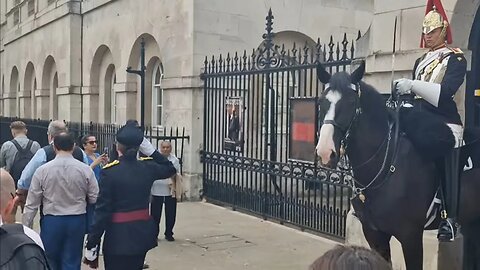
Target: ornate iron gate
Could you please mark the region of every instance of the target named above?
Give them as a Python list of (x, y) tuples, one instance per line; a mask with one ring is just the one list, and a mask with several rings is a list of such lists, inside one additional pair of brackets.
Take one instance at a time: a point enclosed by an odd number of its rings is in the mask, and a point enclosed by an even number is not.
[[(274, 44), (275, 34), (272, 30), (273, 18), (271, 10), (266, 18), (266, 31), (262, 45), (250, 54), (229, 54), (225, 57), (206, 59), (202, 78), (204, 82), (204, 148), (202, 152), (204, 196), (210, 201), (220, 204), (225, 204), (260, 215), (265, 218), (277, 219), (282, 223), (290, 223), (305, 229), (316, 231), (341, 238), (345, 236), (346, 215), (350, 207), (349, 199), (352, 193), (347, 182), (352, 180), (351, 176), (341, 171), (317, 168), (315, 160), (303, 161), (291, 157), (299, 149), (293, 149), (292, 129), (296, 130), (296, 137), (307, 142), (308, 151), (314, 152), (317, 125), (296, 123), (292, 119), (294, 113), (292, 104), (294, 100), (306, 101), (305, 106), (301, 105), (300, 110), (307, 109), (309, 100), (315, 102), (323, 90), (323, 86), (316, 78), (316, 64), (320, 61), (333, 72), (344, 70), (349, 70), (354, 51), (353, 42), (348, 42), (346, 35), (341, 43), (335, 43), (332, 37), (327, 45), (322, 45), (319, 39), (316, 45), (305, 44), (301, 49), (295, 45), (290, 49)], [(317, 112), (314, 120), (318, 122)], [(317, 111), (317, 106), (312, 109)]]

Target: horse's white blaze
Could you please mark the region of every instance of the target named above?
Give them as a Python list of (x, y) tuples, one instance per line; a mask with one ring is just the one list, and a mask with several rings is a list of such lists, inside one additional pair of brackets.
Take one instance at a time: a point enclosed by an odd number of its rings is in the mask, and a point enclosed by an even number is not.
[[(334, 131), (334, 126), (331, 124), (323, 124), (320, 130), (320, 134), (318, 143), (316, 147), (317, 155), (320, 157), (322, 164), (328, 164), (330, 160), (331, 153), (336, 152), (334, 143), (333, 139)], [(335, 116), (335, 109), (337, 102), (342, 98), (341, 94), (337, 91), (331, 90), (325, 97), (330, 103), (330, 107), (325, 116), (325, 120), (334, 120)]]

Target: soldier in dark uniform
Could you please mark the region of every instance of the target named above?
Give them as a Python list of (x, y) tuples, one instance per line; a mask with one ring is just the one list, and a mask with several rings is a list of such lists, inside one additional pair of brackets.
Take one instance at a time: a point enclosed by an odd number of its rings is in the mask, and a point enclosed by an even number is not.
[(153, 155), (147, 158), (137, 159), (137, 154), (139, 147), (143, 140), (143, 134), (141, 130), (133, 125), (126, 125), (117, 132), (117, 149), (119, 153), (119, 158), (104, 167), (100, 175), (100, 191), (95, 211), (95, 216), (91, 231), (88, 235), (84, 262), (93, 267), (98, 263), (98, 253), (101, 237), (105, 232), (103, 247), (105, 270), (133, 270), (142, 269), (146, 253), (157, 245), (155, 224), (149, 213), (149, 199), (152, 183), (157, 179), (169, 178), (175, 174), (176, 170), (167, 159), (160, 155)]
[(434, 7), (431, 0), (427, 6), (427, 13), (423, 22), (423, 30), (422, 45), (430, 50), (415, 62), (413, 73), (413, 80), (407, 79), (402, 79), (395, 81), (398, 95), (414, 95), (414, 102), (404, 104), (404, 107), (412, 108), (433, 114), (447, 124), (453, 135), (452, 140), (448, 143), (451, 151), (436, 165), (444, 170), (443, 177), (441, 177), (443, 194), (444, 208), (441, 213), (442, 218), (438, 233), (438, 240), (443, 241), (453, 241), (456, 235), (458, 226), (456, 220), (458, 212), (459, 192), (459, 155), (463, 140), (463, 129), (461, 119), (455, 102), (453, 98), (455, 94), (459, 89), (464, 81), (467, 64), (463, 52), (456, 48), (447, 47), (447, 43), (453, 42), (446, 14), (439, 2), (438, 7)]

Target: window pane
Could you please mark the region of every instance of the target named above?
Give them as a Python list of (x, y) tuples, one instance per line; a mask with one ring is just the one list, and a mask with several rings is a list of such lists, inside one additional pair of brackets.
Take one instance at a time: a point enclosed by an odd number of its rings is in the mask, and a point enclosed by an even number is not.
[(35, 5), (34, 0), (29, 0), (28, 3), (28, 14), (29, 16), (33, 14), (34, 14), (35, 10)]
[(15, 25), (19, 24), (20, 20), (20, 13), (18, 8), (14, 11), (13, 16), (13, 21), (14, 25)]
[(161, 126), (162, 124), (162, 106), (157, 106), (157, 125)]
[(160, 67), (157, 67), (155, 75), (155, 84), (159, 84), (160, 83), (161, 75)]
[(164, 90), (157, 88), (158, 89), (157, 92), (157, 105), (163, 105), (163, 91)]

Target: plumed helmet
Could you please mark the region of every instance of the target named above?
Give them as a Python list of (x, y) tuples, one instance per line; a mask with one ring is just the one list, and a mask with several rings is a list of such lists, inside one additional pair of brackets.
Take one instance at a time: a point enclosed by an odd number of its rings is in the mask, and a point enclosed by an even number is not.
[(442, 31), (445, 32), (449, 24), (447, 20), (445, 20), (441, 14), (440, 14), (435, 6), (433, 6), (433, 9), (426, 14), (423, 21), (422, 30), (423, 34), (427, 34), (438, 28), (442, 27)]
[[(442, 28), (442, 35), (444, 36), (447, 43), (450, 44), (452, 43), (452, 36), (450, 27), (446, 13), (440, 0), (427, 0), (426, 10), (425, 15), (422, 26), (422, 31), (423, 35), (427, 34), (438, 28)], [(420, 46), (425, 48), (424, 40), (422, 36)]]

